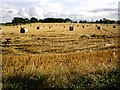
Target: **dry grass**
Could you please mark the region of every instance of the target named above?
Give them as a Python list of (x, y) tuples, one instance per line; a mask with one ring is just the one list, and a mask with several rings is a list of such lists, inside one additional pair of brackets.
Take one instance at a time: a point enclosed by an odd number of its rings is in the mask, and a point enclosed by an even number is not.
[[(69, 87), (71, 84), (71, 80), (75, 77), (77, 77), (74, 75), (84, 75), (97, 73), (104, 72), (109, 72), (114, 69), (118, 67), (118, 54), (119, 54), (118, 50), (120, 47), (118, 44), (117, 29), (117, 27), (113, 29), (113, 25), (109, 25), (108, 27), (104, 26), (100, 25), (104, 28), (105, 27), (107, 31), (101, 29), (99, 32), (99, 30), (95, 30), (96, 26), (93, 24), (87, 24), (83, 29), (81, 24), (73, 24), (76, 26), (74, 31), (70, 32), (68, 28), (70, 24), (53, 24), (52, 23), (51, 28), (49, 28), (50, 24), (43, 24), (35, 23), (37, 24), (25, 25), (25, 27), (29, 29), (28, 33), (24, 34), (20, 34), (18, 30), (20, 28), (5, 26), (3, 27), (2, 48), (3, 53), (2, 60), (2, 77), (4, 81), (10, 79), (10, 77), (17, 78), (17, 76), (20, 80), (24, 78), (30, 79), (29, 83), (33, 81), (30, 80), (35, 80), (35, 82), (39, 83), (45, 87), (43, 84), (46, 84), (51, 87)], [(36, 31), (37, 25), (41, 25), (40, 29)], [(10, 42), (6, 41), (6, 38), (11, 38)], [(59, 27), (59, 25), (66, 26), (64, 27)], [(41, 81), (41, 77), (43, 78), (43, 82)], [(3, 86), (6, 86), (5, 82)], [(36, 86), (32, 86), (30, 87), (34, 87)], [(25, 84), (28, 85), (29, 87), (29, 84)]]
[(14, 75), (19, 74), (19, 75), (23, 74), (32, 73), (33, 74), (38, 72), (41, 73), (45, 74), (59, 73), (74, 73), (74, 72), (82, 74), (87, 73), (93, 73), (99, 71), (108, 71), (117, 66), (117, 52), (107, 51), (97, 51), (97, 54), (96, 51), (92, 51), (94, 52), (88, 52), (90, 53), (84, 52), (80, 52), (64, 54), (47, 54), (37, 55), (39, 54), (33, 55), (30, 54), (14, 56), (10, 55), (3, 55), (3, 78), (8, 76), (10, 75)]

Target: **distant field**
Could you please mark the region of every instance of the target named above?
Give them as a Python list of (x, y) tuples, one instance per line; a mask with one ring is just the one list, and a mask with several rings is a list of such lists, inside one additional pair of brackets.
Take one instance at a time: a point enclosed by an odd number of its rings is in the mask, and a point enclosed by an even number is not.
[[(109, 25), (105, 24), (81, 24), (77, 23), (73, 24), (74, 23), (70, 24), (72, 23), (32, 23), (34, 24), (30, 24), (15, 26), (4, 26), (3, 29), (3, 33), (12, 33), (19, 34), (19, 31), (20, 27), (25, 27), (29, 30), (28, 34), (36, 34), (34, 35), (39, 34), (44, 33), (44, 32), (48, 34), (50, 33), (51, 35), (51, 33), (54, 34), (52, 33), (65, 34), (78, 34), (76, 35), (85, 34), (106, 34), (111, 35), (118, 34), (118, 25), (112, 24), (107, 24)], [(69, 26), (74, 26), (74, 32), (69, 32)], [(100, 30), (97, 30), (96, 26), (100, 26)], [(40, 29), (37, 29), (38, 26)], [(112, 27), (117, 26), (114, 28)], [(84, 25), (84, 29), (83, 27)]]
[[(117, 70), (119, 67), (119, 61), (118, 57), (119, 53), (118, 50), (120, 46), (118, 43), (118, 25), (114, 24), (82, 24), (74, 23), (76, 24), (66, 23), (33, 23), (31, 24), (22, 25), (16, 26), (2, 26), (2, 62), (2, 73), (3, 85), (3, 89), (14, 88), (19, 88), (23, 89), (30, 88), (49, 88), (53, 87), (58, 88), (82, 88), (80, 89), (87, 88), (99, 88), (106, 87), (103, 85), (112, 85), (112, 83), (117, 82), (116, 87), (120, 82), (118, 81), (117, 80), (119, 76), (117, 71), (117, 75), (114, 79), (112, 76), (113, 81), (106, 81), (110, 79), (109, 74), (107, 78), (105, 77), (100, 77), (96, 76), (99, 74), (102, 75), (106, 72), (111, 74), (113, 70)], [(28, 29), (28, 33), (20, 33), (20, 27), (24, 27)], [(69, 31), (69, 26), (74, 26), (74, 30), (73, 31)], [(102, 84), (100, 78), (105, 79)], [(100, 29), (97, 28), (99, 25)], [(36, 28), (39, 27), (39, 29)], [(85, 76), (83, 77), (80, 76)]]

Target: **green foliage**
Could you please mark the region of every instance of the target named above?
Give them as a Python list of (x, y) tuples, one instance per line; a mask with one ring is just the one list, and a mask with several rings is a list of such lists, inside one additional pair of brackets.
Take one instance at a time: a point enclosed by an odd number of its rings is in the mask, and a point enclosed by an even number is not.
[(39, 22), (50, 23), (66, 23), (71, 22), (69, 23), (74, 22), (68, 18), (64, 19), (60, 18), (46, 18), (42, 20), (40, 18)]
[(25, 18), (24, 21), (24, 23), (30, 23), (30, 20), (27, 18)]
[(81, 90), (89, 88), (91, 88), (92, 83), (92, 79), (86, 75), (80, 76), (79, 75), (77, 76), (71, 80), (71, 84), (70, 88), (75, 88), (73, 89), (77, 88), (80, 88)]
[[(55, 88), (63, 88), (64, 86), (67, 90), (67, 88), (70, 90), (97, 90), (95, 89), (99, 90), (103, 90), (103, 89), (107, 90), (111, 89), (109, 90), (119, 90), (120, 88), (120, 69), (116, 69), (110, 72), (91, 74), (86, 75), (72, 74), (70, 76), (68, 75), (64, 75), (67, 76), (69, 83), (67, 85), (63, 82), (59, 83), (59, 87), (54, 87)], [(27, 75), (23, 77), (18, 76), (12, 77), (6, 78), (8, 79), (3, 79), (3, 90), (21, 90), (32, 89), (49, 88), (53, 88), (51, 85), (53, 82), (52, 80), (48, 82), (49, 76), (41, 75)], [(58, 80), (54, 82), (57, 83), (60, 80)], [(60, 79), (59, 76), (58, 74), (58, 79)], [(55, 81), (56, 79), (57, 79), (56, 77)], [(62, 84), (62, 87), (61, 86)]]
[(95, 24), (96, 23), (100, 23), (109, 24), (113, 24), (117, 22), (113, 20), (109, 20), (105, 18), (99, 20), (96, 20)]
[(73, 21), (71, 19), (67, 18), (64, 20), (66, 23), (68, 22), (72, 23)]
[(30, 20), (27, 18), (24, 19), (20, 17), (15, 17), (12, 21), (13, 26), (14, 25), (21, 24), (21, 23), (24, 24), (26, 23), (30, 23)]
[(30, 23), (34, 23), (38, 22), (38, 19), (34, 17), (33, 16), (30, 20)]
[(80, 20), (79, 23), (87, 23), (87, 20)]
[(12, 23), (23, 23), (23, 18), (19, 17), (15, 17), (12, 21)]
[(103, 89), (107, 90), (111, 89), (110, 90), (116, 89), (114, 90), (119, 90), (120, 88), (120, 69), (116, 69), (116, 70), (111, 71), (113, 72), (103, 73), (91, 74), (80, 76), (79, 75), (74, 78), (70, 81), (72, 81), (72, 83), (71, 87), (74, 88), (81, 88), (79, 89), (84, 90), (85, 89), (86, 90), (90, 89), (91, 90), (97, 90), (95, 89), (99, 90), (103, 90)]
[[(15, 25), (20, 24), (33, 23), (39, 22), (46, 23), (69, 23), (67, 22), (72, 23), (73, 21), (72, 20), (68, 18), (64, 19), (60, 18), (46, 18), (42, 20), (43, 19), (39, 19), (39, 21), (37, 18), (33, 17), (29, 20), (28, 18), (24, 18), (26, 19), (19, 17), (15, 17), (14, 19), (13, 17), (12, 23), (8, 23), (10, 24), (14, 24)], [(8, 25), (8, 24), (7, 23), (7, 25)]]
[(46, 23), (51, 23), (60, 22), (64, 22), (64, 19), (60, 18), (46, 18), (42, 21)]

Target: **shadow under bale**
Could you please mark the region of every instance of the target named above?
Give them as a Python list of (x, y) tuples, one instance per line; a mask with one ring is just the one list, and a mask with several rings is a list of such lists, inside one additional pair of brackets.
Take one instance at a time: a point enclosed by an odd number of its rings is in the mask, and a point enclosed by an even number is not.
[(4, 38), (6, 39), (6, 41), (1, 43), (5, 44), (10, 44), (11, 42), (11, 38)]
[(95, 38), (110, 38), (110, 36), (106, 35), (98, 35), (92, 34), (94, 35), (90, 35), (90, 37)]

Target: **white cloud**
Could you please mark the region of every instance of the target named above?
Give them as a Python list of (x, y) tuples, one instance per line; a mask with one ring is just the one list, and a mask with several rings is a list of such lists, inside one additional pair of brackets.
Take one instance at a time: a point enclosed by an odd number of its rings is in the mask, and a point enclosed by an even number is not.
[(17, 12), (18, 10), (14, 7), (10, 5), (7, 3), (1, 3), (0, 11), (2, 14), (0, 18), (0, 22), (4, 22), (11, 21), (14, 16), (17, 16)]
[(51, 17), (56, 18), (61, 16), (59, 15), (63, 13), (63, 9), (64, 7), (62, 3), (49, 3), (43, 7), (44, 13), (44, 17), (47, 18), (51, 18), (49, 17), (53, 18)]
[(24, 18), (30, 18), (29, 11), (29, 9), (22, 8), (18, 11), (18, 15), (22, 16)]
[[(118, 8), (118, 0), (103, 0), (105, 1), (99, 0), (16, 0), (2, 0), (1, 4), (0, 5), (0, 12), (2, 13), (1, 18), (0, 20), (5, 21), (11, 21), (13, 17), (20, 16), (24, 18), (25, 17), (30, 18), (34, 16), (40, 19), (40, 18), (53, 17), (70, 18), (74, 20), (81, 19), (85, 19), (89, 20), (94, 19), (99, 19), (104, 17), (108, 18), (117, 19), (117, 11), (103, 10), (101, 9), (114, 9)], [(98, 10), (98, 12), (89, 12), (92, 11), (96, 11), (94, 10)], [(4, 2), (11, 2), (9, 3), (2, 3)], [(20, 4), (18, 3), (21, 2)], [(23, 3), (25, 4), (22, 4)]]
[(47, 18), (56, 18), (57, 16), (57, 14), (53, 12), (49, 12), (45, 14), (44, 17)]
[(45, 12), (49, 13), (48, 12), (60, 13), (63, 9), (64, 6), (60, 3), (48, 3), (45, 8)]
[(105, 8), (109, 7), (109, 9), (112, 5), (112, 8), (117, 8), (118, 6), (118, 0), (103, 0), (105, 1), (101, 0), (90, 0), (88, 1), (86, 6), (84, 6), (84, 8), (89, 10), (92, 9), (101, 8)]
[[(2, 2), (38, 2), (39, 0), (16, 0), (18, 1), (14, 0), (2, 0)], [(43, 1), (45, 0), (40, 0), (42, 1)]]
[(109, 11), (111, 10), (107, 11), (104, 11), (104, 10), (101, 12), (98, 10), (97, 14), (96, 12), (89, 12), (89, 11), (97, 9), (107, 9), (105, 8), (110, 9), (108, 8), (113, 9), (114, 9), (118, 7), (118, 0), (107, 0), (101, 1), (103, 0), (99, 1), (101, 0), (86, 0), (86, 2), (76, 2), (80, 4), (78, 7), (78, 5), (70, 9), (65, 11), (66, 14), (71, 14), (71, 18), (76, 17), (77, 18), (90, 20), (95, 19), (99, 19), (104, 17), (107, 18), (116, 19), (117, 21), (117, 15), (116, 15), (113, 13), (118, 11), (117, 10), (115, 11), (111, 11), (113, 10)]
[(29, 9), (29, 14), (31, 17), (44, 18), (43, 14), (43, 10), (40, 8), (35, 6), (30, 8)]
[(40, 5), (44, 5), (48, 3), (50, 1), (48, 0), (38, 0), (38, 2)]

